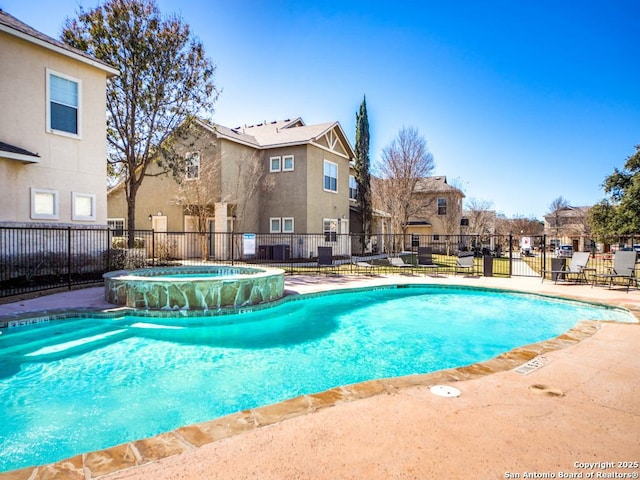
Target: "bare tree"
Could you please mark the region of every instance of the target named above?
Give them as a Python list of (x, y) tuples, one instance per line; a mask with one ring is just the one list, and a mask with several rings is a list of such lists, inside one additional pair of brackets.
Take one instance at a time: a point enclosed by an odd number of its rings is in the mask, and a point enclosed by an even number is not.
[(466, 206), (467, 214), (469, 222), (468, 233), (472, 234), (487, 235), (495, 233), (495, 212), (493, 209), (493, 203), (489, 201), (481, 200), (474, 198), (467, 199)]
[(429, 176), (433, 172), (435, 165), (433, 155), (428, 151), (426, 140), (419, 134), (418, 130), (412, 127), (403, 127), (389, 145), (383, 149), (381, 160), (376, 167), (380, 178), (375, 181), (374, 201), (378, 207), (391, 215), (391, 233), (405, 233), (410, 218), (419, 214), (421, 210), (425, 208), (423, 197), (414, 195), (418, 181), (422, 178)]
[(219, 183), (220, 171), (220, 163), (212, 156), (204, 161), (196, 151), (188, 154), (186, 158), (186, 171), (181, 175), (174, 175), (175, 180), (178, 184), (178, 191), (173, 199), (177, 203), (183, 205), (185, 213), (194, 219), (194, 226), (199, 235), (200, 248), (202, 260), (207, 261), (209, 254), (209, 244), (207, 236), (209, 228), (209, 221), (214, 215), (215, 203), (219, 200), (220, 192), (215, 186)]
[(568, 200), (561, 196), (559, 196), (553, 200), (549, 206), (549, 211), (553, 218), (553, 225), (550, 226), (555, 229), (556, 237), (559, 237), (560, 225), (560, 212), (565, 209), (569, 207), (570, 204)]
[[(246, 215), (250, 201), (259, 193), (269, 193), (274, 187), (274, 181), (273, 177), (265, 177), (264, 172), (264, 163), (258, 152), (245, 152), (235, 164), (236, 172), (235, 177), (237, 180), (232, 186), (231, 184), (226, 197), (222, 200), (232, 204), (232, 213), (236, 216), (238, 223), (238, 228), (243, 229), (246, 225)], [(258, 207), (255, 211), (259, 211), (261, 207)], [(264, 202), (262, 202), (262, 208), (264, 208)]]

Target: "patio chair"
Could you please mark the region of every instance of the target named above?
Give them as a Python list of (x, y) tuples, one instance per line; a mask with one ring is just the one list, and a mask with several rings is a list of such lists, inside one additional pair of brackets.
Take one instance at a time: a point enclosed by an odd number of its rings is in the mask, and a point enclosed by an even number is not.
[(563, 280), (567, 280), (570, 275), (575, 275), (576, 279), (576, 284), (580, 279), (584, 279), (584, 282), (587, 283), (586, 273), (587, 269), (586, 267), (591, 255), (590, 252), (575, 252), (571, 258), (569, 265), (565, 269), (557, 270), (548, 270), (544, 269), (541, 271), (542, 277), (542, 281), (543, 283), (547, 272), (551, 274), (555, 284), (562, 275)]
[(431, 247), (418, 247), (417, 252), (417, 268), (424, 268), (425, 276), (427, 270), (435, 270), (436, 274), (438, 270), (439, 266), (433, 262), (432, 249)]
[(597, 280), (600, 279), (609, 280), (609, 288), (612, 288), (613, 280), (618, 278), (627, 280), (627, 292), (628, 292), (632, 282), (637, 282), (635, 274), (635, 269), (637, 253), (634, 251), (617, 251), (614, 255), (613, 262), (613, 266), (609, 268), (609, 273), (596, 273), (593, 280), (592, 287), (595, 285)]
[(372, 264), (364, 261), (360, 261), (356, 259), (353, 263), (353, 264), (356, 268), (356, 272), (359, 272), (364, 271), (371, 274), (374, 272), (375, 266)]
[(334, 269), (335, 265), (334, 266), (332, 251), (332, 247), (322, 247), (318, 246), (318, 260), (317, 264), (319, 273), (321, 269), (328, 273), (328, 271)]
[(411, 270), (413, 269), (413, 265), (409, 263), (404, 262), (404, 260), (400, 257), (390, 257), (388, 260), (391, 266), (393, 267), (397, 267), (401, 269), (407, 269), (407, 268)]
[(455, 275), (459, 272), (473, 272), (475, 267), (474, 262), (474, 255), (467, 255), (465, 256), (458, 256), (457, 263), (455, 267)]

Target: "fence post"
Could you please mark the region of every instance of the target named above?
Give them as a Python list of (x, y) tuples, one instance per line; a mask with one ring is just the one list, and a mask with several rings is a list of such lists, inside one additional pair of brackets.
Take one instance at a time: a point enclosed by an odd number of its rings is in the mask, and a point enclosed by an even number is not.
[(509, 277), (513, 276), (512, 275), (513, 261), (513, 236), (511, 232), (509, 235)]
[(110, 271), (111, 264), (111, 260), (110, 256), (111, 252), (111, 243), (112, 245), (111, 236), (111, 229), (107, 227), (106, 234), (106, 266), (104, 274), (105, 273), (109, 271)]
[(71, 226), (67, 227), (67, 251), (68, 255), (67, 262), (67, 270), (68, 274), (67, 277), (68, 289), (70, 290), (72, 289), (71, 272), (72, 265), (71, 256), (71, 251), (72, 247), (71, 240)]
[(155, 255), (156, 257), (155, 250), (155, 231), (152, 227), (151, 233), (152, 237), (152, 252), (151, 250), (152, 258), (152, 266), (156, 267), (155, 266)]
[(235, 257), (234, 246), (235, 242), (234, 233), (232, 230), (231, 235), (231, 265), (234, 266)]
[(541, 275), (544, 275), (544, 271), (547, 267), (546, 261), (547, 245), (547, 238), (546, 234), (543, 234), (542, 251), (542, 260), (541, 271)]

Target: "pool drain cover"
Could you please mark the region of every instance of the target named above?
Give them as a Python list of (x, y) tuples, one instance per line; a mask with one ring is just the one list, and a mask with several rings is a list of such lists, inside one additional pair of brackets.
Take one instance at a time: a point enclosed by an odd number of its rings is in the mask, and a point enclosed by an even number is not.
[(541, 368), (549, 363), (549, 361), (547, 357), (541, 355), (534, 358), (528, 362), (515, 369), (515, 372), (519, 373), (523, 375), (527, 375), (540, 368)]
[(461, 392), (456, 388), (444, 385), (435, 385), (430, 388), (430, 392), (435, 395), (443, 397), (456, 397), (460, 396)]

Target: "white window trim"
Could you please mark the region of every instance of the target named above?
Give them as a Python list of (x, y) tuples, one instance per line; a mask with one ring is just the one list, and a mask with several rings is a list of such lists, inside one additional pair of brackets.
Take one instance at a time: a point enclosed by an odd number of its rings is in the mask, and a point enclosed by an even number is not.
[[(279, 217), (270, 217), (269, 222), (269, 227), (270, 233), (281, 233), (282, 231), (282, 219)], [(273, 224), (274, 220), (278, 222), (278, 227), (277, 229), (273, 229)]]
[[(57, 190), (47, 189), (31, 188), (31, 219), (38, 220), (59, 220), (59, 193)], [(35, 212), (35, 199), (38, 194), (53, 194), (53, 214), (44, 214)]]
[[(323, 235), (325, 239), (325, 242), (337, 242), (338, 234), (338, 227), (339, 219), (335, 218), (324, 218), (322, 227)], [(335, 231), (330, 229), (325, 231), (325, 223), (329, 222), (329, 225), (335, 224)], [(335, 239), (331, 239), (332, 234), (334, 233)], [(329, 239), (326, 238), (328, 234)]]
[[(323, 165), (323, 173), (322, 180), (323, 190), (327, 192), (334, 193), (338, 193), (338, 183), (339, 179), (338, 170), (338, 164), (325, 159), (324, 158)], [(332, 190), (325, 188), (325, 168), (326, 164), (329, 164), (335, 166), (336, 174), (336, 189)]]
[[(446, 197), (438, 197), (436, 200), (436, 214), (439, 216), (445, 216), (447, 215), (447, 211), (448, 203)], [(440, 211), (441, 206), (440, 205), (440, 200), (444, 200), (444, 204), (443, 206), (445, 210), (445, 213), (441, 214)]]
[[(294, 155), (283, 155), (282, 158), (282, 163), (281, 167), (283, 172), (288, 171), (294, 171), (295, 165), (295, 159)], [(285, 159), (287, 159), (290, 158), (291, 160), (291, 168), (286, 168), (286, 163)]]
[[(46, 119), (45, 132), (77, 139), (82, 139), (82, 81), (77, 78), (69, 76), (48, 68), (46, 68)], [(51, 128), (51, 109), (50, 86), (50, 76), (53, 75), (74, 82), (78, 84), (78, 99), (77, 122), (78, 132), (74, 133), (58, 130)]]
[[(295, 229), (294, 217), (282, 217), (281, 226), (283, 234), (284, 233), (294, 233)], [(287, 221), (291, 221), (291, 229), (286, 229), (285, 226)]]
[[(271, 156), (269, 160), (269, 171), (272, 172), (280, 172), (282, 169), (282, 158), (279, 156)], [(274, 159), (278, 161), (278, 166), (275, 170), (273, 167), (273, 163)]]
[[(357, 191), (358, 184), (356, 179), (354, 175), (349, 175), (349, 198), (352, 202), (357, 200)], [(356, 194), (356, 196), (352, 197), (351, 195), (352, 185), (352, 179), (355, 186), (353, 189), (355, 190)]]
[(111, 224), (115, 224), (117, 222), (121, 222), (122, 224), (122, 230), (125, 230), (126, 225), (126, 221), (125, 218), (121, 217), (111, 217), (107, 219), (107, 225), (108, 225), (110, 229), (115, 231), (120, 229), (116, 226), (111, 227)]
[[(198, 180), (200, 177), (201, 159), (200, 152), (187, 152), (185, 155), (185, 181), (191, 181)], [(189, 177), (188, 170), (191, 165), (186, 163), (192, 157), (197, 157), (197, 175), (193, 177)]]
[[(88, 193), (72, 192), (72, 220), (77, 221), (96, 221), (96, 195)], [(91, 215), (80, 215), (76, 213), (76, 199), (82, 197), (91, 199)]]

